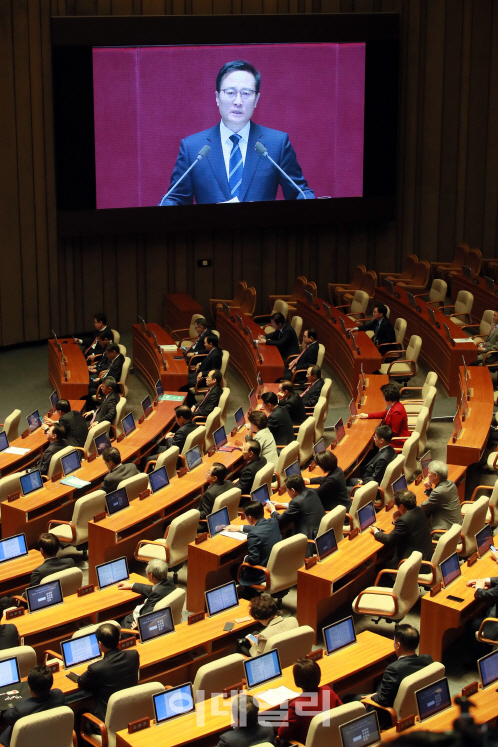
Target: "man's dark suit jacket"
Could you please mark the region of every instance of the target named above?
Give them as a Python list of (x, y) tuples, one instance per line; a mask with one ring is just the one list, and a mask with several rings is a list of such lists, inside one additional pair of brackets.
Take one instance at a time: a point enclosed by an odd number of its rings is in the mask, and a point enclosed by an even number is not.
[(202, 333), (197, 341), (189, 348), (188, 353), (201, 354), (205, 352), (204, 341), (206, 336), (211, 333), (211, 329), (207, 329), (206, 331)]
[(71, 568), (75, 567), (74, 559), (67, 557), (55, 557), (53, 558), (48, 558), (37, 568), (31, 573), (29, 587), (35, 586), (42, 583), (43, 579), (55, 573)]
[(375, 533), (375, 539), (385, 545), (395, 548), (395, 555), (391, 567), (396, 568), (400, 561), (409, 557), (413, 551), (417, 551), (421, 552), (424, 560), (430, 560), (432, 556), (433, 552), (430, 528), (425, 514), (419, 506), (416, 507), (397, 518), (392, 531), (386, 534), (381, 531)]
[(223, 391), (222, 387), (218, 384), (215, 384), (208, 392), (203, 401), (200, 402), (193, 414), (197, 416), (207, 417), (218, 404)]
[(118, 382), (121, 376), (122, 370), (124, 363), (124, 357), (120, 352), (114, 359), (111, 364), (104, 378), (108, 376), (112, 377)]
[(339, 466), (335, 469), (324, 475), (310, 478), (310, 484), (316, 486), (314, 489), (320, 499), (325, 510), (329, 511), (339, 505), (344, 506), (349, 510), (351, 503), (343, 470)]
[[(359, 325), (358, 328), (361, 331), (374, 331), (374, 335), (373, 342), (377, 345), (396, 342), (395, 331), (393, 326), (387, 317), (383, 317), (380, 324), (378, 331), (376, 332), (378, 320), (373, 320), (363, 325)], [(387, 352), (390, 348), (386, 347), (382, 349), (382, 353)]]
[(198, 371), (191, 371), (188, 376), (188, 387), (194, 387), (200, 372), (202, 377), (206, 377), (210, 370), (220, 370), (222, 363), (222, 349), (218, 346), (212, 349), (208, 354), (208, 355), (200, 359), (200, 366)]
[(385, 671), (379, 687), (377, 691), (372, 697), (374, 701), (385, 707), (392, 707), (402, 680), (406, 677), (418, 671), (432, 663), (432, 657), (429, 655), (413, 655), (401, 657), (387, 667)]
[(64, 439), (63, 440), (50, 443), (44, 452), (42, 457), (38, 463), (37, 462), (36, 468), (39, 469), (42, 475), (47, 475), (51, 460), (54, 455), (58, 452), (65, 448), (70, 444)]
[(17, 628), (13, 623), (0, 624), (0, 650), (4, 650), (15, 647), (19, 646), (19, 637)]
[(106, 475), (102, 484), (102, 488), (106, 493), (110, 493), (118, 489), (118, 485), (123, 481), (140, 473), (135, 464), (131, 463), (121, 463), (113, 470)]
[[(287, 509), (281, 515), (276, 511), (272, 512), (271, 516), (277, 520), (281, 531), (293, 523), (294, 526), (294, 534), (302, 533), (309, 539), (315, 539), (319, 526), (321, 520), (325, 514), (323, 506), (315, 490), (307, 488), (298, 495), (291, 499)], [(312, 555), (312, 549), (308, 548), (307, 555)]]
[(78, 411), (71, 411), (65, 414), (59, 419), (59, 423), (66, 429), (66, 438), (68, 445), (83, 447), (85, 443), (88, 433), (88, 423)]
[(13, 727), (18, 720), (23, 717), (48, 710), (65, 705), (65, 697), (63, 693), (60, 689), (52, 688), (47, 697), (29, 697), (24, 700), (14, 707), (3, 712), (4, 721), (8, 724), (8, 728), (4, 730), (0, 736), (0, 743), (6, 747), (10, 747)]
[(230, 730), (221, 735), (217, 747), (251, 747), (265, 743), (275, 744), (275, 739), (273, 727), (259, 724), (251, 727), (237, 727)]
[[(273, 517), (269, 519), (260, 519), (254, 526), (246, 525), (243, 527), (243, 531), (248, 534), (248, 550), (244, 560), (253, 565), (267, 566), (273, 546), (282, 539), (278, 522)], [(246, 568), (244, 568), (241, 574), (239, 582), (242, 585), (261, 584), (265, 584), (265, 576), (263, 572)]]
[[(319, 342), (313, 342), (304, 350), (295, 367), (295, 369), (306, 369), (316, 364), (319, 350)], [(303, 370), (302, 372), (298, 373), (294, 379), (295, 383), (302, 383), (306, 381), (306, 371)], [(284, 372), (284, 378), (288, 379), (292, 379), (294, 369), (291, 370), (287, 368)]]
[[(313, 199), (315, 195), (308, 186), (297, 161), (295, 152), (286, 133), (251, 123), (239, 197), (240, 202), (275, 200), (279, 183), (282, 189), (285, 199), (304, 199), (300, 193), (266, 158), (255, 151), (256, 142), (261, 142), (268, 150), (270, 156), (298, 185), (305, 194), (306, 199)], [(210, 151), (168, 197), (161, 198), (160, 205), (192, 204), (194, 200), (198, 204), (225, 202), (231, 199), (221, 141), (220, 123), (213, 127), (194, 134), (182, 140), (174, 170), (171, 178), (170, 187), (182, 176), (196, 159), (201, 148), (208, 144)]]
[(259, 459), (255, 459), (246, 463), (245, 464), (240, 472), (239, 479), (235, 486), (241, 489), (242, 495), (248, 495), (251, 491), (256, 473), (266, 465), (267, 461), (265, 457), (260, 457)]
[(287, 322), (285, 322), (281, 329), (266, 335), (266, 344), (276, 346), (281, 354), (284, 364), (286, 364), (288, 356), (295, 354), (299, 354), (299, 342), (294, 328)]
[(294, 425), (301, 425), (307, 417), (303, 400), (299, 394), (292, 392), (289, 397), (281, 399), (278, 406), (286, 410), (290, 416), (291, 420)]
[[(97, 346), (98, 345), (97, 336), (101, 332), (105, 334), (109, 338), (111, 342), (114, 342), (114, 338), (112, 330), (108, 325), (103, 328), (98, 332), (94, 331), (82, 336), (81, 338), (83, 341), (83, 349), (86, 355), (90, 355), (94, 353)], [(95, 349), (87, 351), (87, 348), (90, 346)]]
[(286, 408), (280, 407), (277, 406), (268, 416), (268, 428), (274, 437), (276, 445), (287, 445), (296, 439), (296, 436), (294, 432), (291, 418)]
[(321, 393), (324, 383), (323, 378), (318, 378), (312, 385), (305, 393), (302, 397), (302, 400), (305, 407), (314, 407), (317, 403)]
[(105, 420), (112, 423), (116, 416), (116, 408), (120, 398), (118, 393), (111, 392), (102, 403), (99, 407), (98, 403), (95, 408), (96, 410), (96, 414), (94, 424), (99, 423)]
[[(158, 602), (176, 589), (174, 583), (168, 579), (162, 581), (154, 588), (149, 584), (134, 583), (131, 590), (146, 597), (145, 601), (140, 611), (140, 616), (152, 611)], [(129, 629), (134, 621), (133, 612), (123, 618), (122, 623), (122, 627)]]
[(190, 433), (200, 426), (193, 421), (188, 421), (175, 432), (173, 436), (165, 439), (161, 442), (158, 454), (166, 450), (172, 446), (177, 446), (181, 454), (187, 438)]
[(362, 479), (363, 483), (370, 481), (375, 481), (380, 484), (384, 476), (385, 471), (389, 463), (395, 459), (397, 455), (393, 447), (389, 443), (389, 445), (380, 450), (371, 458), (362, 471)]
[(85, 672), (77, 678), (79, 689), (91, 692), (95, 700), (93, 713), (98, 719), (105, 721), (106, 712), (109, 699), (111, 695), (121, 690), (138, 685), (139, 667), (139, 655), (136, 649), (131, 648), (124, 651), (117, 649), (107, 651), (102, 659), (91, 664)]
[(200, 518), (205, 519), (212, 511), (216, 498), (232, 488), (234, 484), (229, 480), (225, 480), (222, 484), (216, 483), (212, 484), (203, 494), (198, 509), (200, 513)]
[[(490, 589), (475, 589), (475, 599), (487, 601), (489, 602), (490, 606), (495, 605), (498, 599), (498, 577), (490, 577)], [(490, 622), (485, 625), (484, 633), (488, 638), (496, 640), (498, 637), (498, 623)], [(487, 617), (493, 616), (495, 615), (487, 614), (481, 618), (481, 622)]]

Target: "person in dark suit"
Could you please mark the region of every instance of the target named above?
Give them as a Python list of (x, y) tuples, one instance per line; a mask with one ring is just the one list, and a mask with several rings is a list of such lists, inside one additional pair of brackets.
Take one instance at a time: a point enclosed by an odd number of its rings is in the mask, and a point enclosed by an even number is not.
[(87, 406), (95, 406), (95, 409), (89, 410), (85, 413), (84, 417), (90, 421), (90, 426), (104, 421), (113, 422), (116, 416), (116, 409), (120, 398), (117, 392), (117, 382), (112, 376), (106, 376), (102, 383), (101, 393), (102, 399), (95, 405), (92, 400), (88, 400), (85, 396), (80, 399), (87, 399)]
[(384, 476), (385, 471), (389, 463), (395, 459), (397, 455), (394, 449), (390, 444), (392, 437), (392, 431), (390, 427), (386, 425), (380, 425), (375, 429), (374, 438), (374, 444), (378, 450), (361, 470), (361, 479), (355, 478), (350, 478), (347, 483), (351, 488), (357, 485), (365, 484), (370, 481), (374, 481), (380, 484)]
[(118, 485), (123, 481), (140, 473), (137, 467), (134, 463), (121, 463), (121, 455), (118, 449), (114, 447), (106, 447), (102, 453), (103, 460), (108, 470), (108, 474), (106, 475), (102, 484), (102, 488), (106, 493), (110, 493), (118, 489)]
[(388, 310), (384, 304), (377, 304), (373, 310), (373, 319), (365, 324), (356, 326), (353, 330), (366, 331), (374, 331), (373, 342), (378, 346), (382, 346), (380, 351), (383, 355), (390, 350), (394, 348), (393, 344), (396, 340), (394, 328), (387, 316)]
[[(143, 461), (143, 463), (157, 459), (158, 456), (172, 446), (177, 446), (181, 453), (184, 447), (187, 438), (193, 430), (199, 427), (197, 423), (193, 421), (193, 414), (191, 409), (184, 404), (175, 408), (175, 430), (168, 432), (164, 438), (158, 444), (154, 454), (148, 455)], [(177, 463), (178, 470), (183, 464), (180, 458)]]
[(384, 411), (369, 413), (361, 412), (358, 418), (365, 419), (381, 419), (381, 425), (388, 425), (391, 429), (393, 433), (393, 437), (407, 438), (411, 435), (408, 428), (407, 415), (404, 405), (400, 401), (400, 391), (398, 386), (392, 382), (381, 386), (381, 391), (386, 407)]
[(138, 685), (139, 671), (139, 655), (136, 649), (132, 648), (122, 651), (118, 648), (120, 637), (120, 629), (110, 623), (104, 623), (96, 630), (96, 635), (103, 658), (89, 665), (86, 671), (78, 677), (77, 683), (80, 689), (91, 692), (94, 697), (93, 715), (101, 721), (105, 721), (108, 702), (111, 695), (124, 689)]
[(197, 364), (194, 371), (188, 373), (188, 384), (180, 387), (179, 391), (189, 391), (185, 403), (188, 407), (192, 407), (196, 403), (195, 396), (195, 386), (197, 382), (201, 386), (205, 386), (205, 378), (211, 370), (220, 370), (222, 365), (222, 352), (219, 346), (219, 341), (217, 336), (213, 334), (208, 334), (204, 340), (204, 347), (207, 355), (200, 360)]
[(441, 461), (433, 460), (429, 465), (427, 479), (424, 485), (427, 499), (421, 504), (421, 508), (430, 519), (432, 529), (448, 529), (455, 523), (462, 524), (463, 520), (457, 486), (454, 482), (448, 479), (448, 466)]
[(90, 379), (88, 395), (80, 399), (86, 399), (88, 407), (92, 406), (93, 402), (101, 402), (103, 398), (95, 396), (102, 380), (108, 377), (113, 378), (117, 383), (121, 377), (124, 361), (124, 356), (120, 353), (118, 344), (113, 343), (109, 343), (106, 347), (105, 353), (107, 362), (110, 366), (105, 370), (100, 370), (98, 376)]
[(321, 393), (324, 384), (324, 380), (321, 376), (321, 371), (320, 367), (313, 365), (308, 368), (306, 376), (308, 387), (300, 395), (305, 407), (314, 407), (317, 403)]
[(47, 475), (52, 457), (69, 445), (66, 439), (66, 432), (64, 427), (57, 423), (48, 428), (46, 432), (46, 437), (50, 445), (45, 450), (41, 458), (35, 466), (35, 469), (39, 469), (42, 475)]
[(6, 747), (10, 747), (13, 728), (16, 722), (23, 717), (42, 712), (65, 705), (65, 694), (59, 689), (53, 687), (53, 675), (49, 667), (45, 665), (38, 665), (29, 670), (28, 677), (28, 685), (30, 696), (3, 712), (3, 718), (8, 727), (0, 734), (0, 743)]
[(211, 333), (211, 331), (207, 322), (204, 318), (200, 317), (194, 321), (194, 326), (198, 335), (197, 339), (193, 343), (189, 348), (187, 354), (188, 358), (196, 354), (203, 354), (205, 351), (204, 345), (204, 341), (207, 335)]
[(100, 363), (103, 359), (107, 360), (106, 353), (106, 348), (109, 343), (114, 341), (110, 332), (107, 327), (103, 332), (99, 332), (97, 336), (97, 344), (95, 348), (90, 348), (95, 351), (86, 357), (89, 370), (98, 364), (100, 367)]
[(263, 408), (266, 412), (268, 417), (268, 427), (274, 438), (277, 446), (284, 446), (297, 439), (293, 429), (292, 421), (287, 409), (278, 406), (279, 402), (277, 395), (273, 392), (264, 392), (261, 397), (263, 404)]
[(113, 341), (114, 339), (113, 333), (111, 329), (107, 324), (107, 316), (105, 312), (96, 312), (94, 315), (94, 328), (95, 332), (82, 335), (82, 338), (77, 341), (83, 346), (85, 358), (94, 354), (97, 348), (97, 335), (102, 332), (104, 332), (108, 335), (110, 340)]
[[(0, 651), (19, 646), (19, 634), (16, 625), (9, 623), (0, 624)], [(4, 609), (0, 608), (0, 620), (4, 614)]]
[(395, 550), (394, 557), (389, 562), (389, 568), (397, 568), (401, 560), (406, 559), (415, 551), (421, 552), (423, 560), (431, 560), (433, 552), (431, 534), (427, 519), (423, 511), (417, 504), (416, 496), (409, 490), (399, 490), (394, 493), (394, 501), (397, 508), (393, 515), (394, 527), (391, 532), (385, 533), (375, 527), (369, 527), (377, 541)]
[(138, 626), (137, 621), (138, 617), (154, 610), (155, 605), (162, 599), (176, 589), (174, 583), (168, 579), (168, 566), (164, 561), (157, 559), (152, 559), (145, 568), (148, 584), (122, 582), (118, 584), (118, 589), (125, 590), (131, 590), (146, 597), (145, 602), (135, 607), (134, 611), (125, 617), (122, 621), (122, 627), (135, 630)]
[[(309, 539), (315, 539), (321, 520), (326, 513), (316, 491), (305, 487), (303, 477), (299, 474), (292, 474), (285, 482), (288, 494), (291, 499), (289, 503), (274, 502), (268, 501), (265, 509), (270, 513), (271, 517), (276, 519), (281, 530), (285, 529), (292, 524), (294, 525), (294, 534), (302, 533)], [(310, 544), (307, 551), (307, 555), (311, 555), (313, 551)], [(284, 513), (279, 514), (276, 508), (285, 508)]]
[(47, 425), (53, 425), (58, 422), (65, 429), (66, 435), (66, 440), (69, 445), (83, 447), (86, 441), (88, 433), (88, 425), (81, 413), (77, 410), (71, 411), (70, 405), (68, 400), (62, 399), (57, 402), (56, 407), (56, 413), (60, 416), (58, 421), (45, 416), (44, 421)]
[[(469, 580), (466, 585), (475, 589), (474, 599), (488, 602), (489, 606), (485, 615), (472, 619), (470, 623), (471, 633), (471, 637), (468, 643), (468, 647), (473, 651), (477, 652), (473, 659), (474, 664), (476, 659), (489, 652), (488, 645), (476, 641), (475, 636), (475, 632), (479, 630), (484, 619), (489, 617), (496, 618), (496, 604), (498, 601), (498, 576), (496, 577), (478, 578)], [(498, 640), (498, 623), (489, 621), (484, 627), (483, 632), (485, 637), (491, 640)], [(495, 551), (491, 551), (494, 559), (498, 561), (498, 553)]]
[(289, 355), (299, 355), (299, 342), (295, 330), (289, 323), (285, 321), (285, 317), (281, 313), (277, 312), (271, 315), (270, 322), (275, 331), (266, 335), (261, 334), (258, 339), (260, 344), (272, 345), (277, 347), (286, 366)]
[(258, 722), (259, 708), (257, 700), (244, 692), (235, 697), (232, 703), (232, 717), (233, 727), (231, 730), (221, 734), (217, 747), (252, 747), (255, 745), (266, 743), (275, 744), (275, 738), (272, 726), (265, 726)]
[(210, 370), (206, 378), (206, 384), (209, 388), (203, 399), (196, 405), (192, 405), (194, 418), (198, 416), (205, 418), (212, 412), (214, 408), (218, 406), (223, 390), (222, 385), (223, 377), (220, 370)]
[(345, 507), (349, 510), (351, 503), (343, 470), (339, 467), (336, 455), (332, 451), (326, 450), (315, 455), (315, 463), (325, 474), (314, 477), (304, 479), (304, 484), (313, 486), (325, 510), (329, 511), (339, 505)]
[(234, 487), (241, 488), (242, 496), (250, 494), (256, 473), (265, 466), (267, 462), (266, 458), (261, 456), (261, 448), (259, 442), (252, 440), (243, 442), (242, 454), (244, 459), (244, 464), (240, 472), (238, 480), (234, 482)]
[(284, 380), (279, 383), (279, 391), (277, 395), (279, 399), (279, 406), (287, 410), (293, 424), (294, 425), (301, 425), (307, 417), (303, 400), (294, 390), (293, 384), (289, 380)]
[[(226, 479), (228, 471), (225, 465), (216, 462), (209, 467), (206, 474), (206, 480), (209, 485), (209, 487), (202, 495), (198, 508), (200, 515), (200, 519), (205, 519), (212, 512), (214, 503), (217, 497), (218, 497), (233, 487), (232, 481)], [(198, 527), (198, 532), (206, 531), (206, 523), (200, 523)]]
[(294, 384), (303, 384), (307, 377), (307, 369), (316, 364), (318, 355), (319, 347), (317, 331), (312, 328), (307, 328), (303, 334), (303, 349), (299, 354), (287, 361), (287, 366), (284, 372), (284, 379), (291, 380), (295, 371), (300, 371), (295, 375)]
[[(216, 77), (216, 102), (222, 122), (211, 128), (182, 139), (170, 185), (171, 193), (164, 195), (159, 206), (198, 203), (242, 202), (275, 200), (279, 183), (286, 199), (314, 199), (314, 193), (308, 188), (287, 133), (261, 126), (250, 121), (260, 96), (260, 73), (249, 63), (240, 59), (224, 64)], [(293, 186), (265, 156), (255, 150), (256, 143), (263, 143), (272, 158), (297, 185)], [(172, 188), (197, 159), (197, 164), (176, 188)], [(207, 146), (209, 152), (198, 160), (199, 151)]]

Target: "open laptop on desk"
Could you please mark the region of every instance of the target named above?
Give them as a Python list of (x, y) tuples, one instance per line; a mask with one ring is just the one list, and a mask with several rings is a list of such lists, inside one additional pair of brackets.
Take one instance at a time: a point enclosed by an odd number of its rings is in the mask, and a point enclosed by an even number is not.
[(61, 642), (61, 650), (65, 669), (69, 669), (87, 662), (94, 661), (102, 658), (97, 638), (95, 633), (84, 635)]
[(447, 677), (444, 677), (438, 681), (423, 688), (415, 692), (419, 717), (421, 722), (451, 707), (452, 706)]
[(63, 598), (60, 580), (57, 580), (26, 588), (26, 595), (28, 604), (29, 612), (32, 613), (58, 605), (63, 604)]
[(478, 662), (479, 673), (483, 689), (497, 682), (498, 680), (498, 650), (496, 650), (479, 659)]
[(100, 457), (105, 448), (111, 448), (111, 443), (109, 435), (107, 432), (105, 432), (94, 438), (94, 442), (97, 453)]
[(217, 535), (225, 529), (230, 523), (228, 511), (227, 507), (223, 507), (223, 508), (207, 516), (208, 530), (211, 538)]
[(38, 410), (34, 410), (31, 414), (27, 416), (28, 430), (32, 433), (42, 426), (42, 422)]
[(158, 397), (162, 395), (164, 391), (163, 388), (162, 384), (160, 379), (158, 379), (155, 385), (156, 394)]
[(61, 459), (61, 464), (64, 477), (76, 472), (81, 466), (79, 451), (75, 450), (64, 456)]
[(226, 432), (224, 426), (220, 426), (213, 434), (215, 445), (216, 450), (226, 452), (232, 452), (240, 447), (227, 443), (228, 439), (227, 440)]
[(440, 568), (442, 577), (443, 588), (447, 589), (451, 583), (461, 576), (461, 569), (457, 552), (455, 552), (440, 564)]
[(169, 485), (169, 479), (167, 473), (166, 468), (163, 466), (149, 474), (149, 480), (152, 494), (153, 494), (166, 487)]
[(233, 581), (205, 592), (206, 609), (210, 618), (232, 608), (238, 607), (239, 605), (235, 582)]
[(43, 487), (43, 483), (40, 471), (38, 469), (20, 477), (20, 482), (22, 495), (26, 496), (41, 489)]
[(393, 481), (391, 485), (393, 492), (395, 492), (401, 490), (407, 490), (408, 488), (406, 479), (404, 475), (401, 475), (397, 480)]
[(264, 505), (270, 500), (269, 490), (268, 483), (264, 483), (253, 491), (251, 493), (251, 497), (252, 501), (257, 501)]
[(0, 563), (6, 562), (24, 556), (28, 555), (28, 551), (26, 543), (26, 539), (24, 534), (20, 534), (0, 540)]
[(481, 559), (490, 548), (493, 543), (493, 534), (489, 525), (485, 525), (475, 536), (477, 548), (477, 552), (479, 557)]
[(150, 415), (153, 410), (153, 409), (150, 396), (146, 396), (142, 401), (141, 404), (145, 418), (146, 418)]
[(158, 725), (185, 714), (195, 711), (195, 705), (193, 693), (192, 684), (189, 682), (157, 694), (153, 696), (153, 701), (156, 725)]
[(122, 419), (121, 423), (126, 437), (130, 435), (134, 431), (136, 430), (136, 422), (135, 424), (133, 413), (129, 413)]
[(19, 704), (21, 701), (30, 696), (28, 683), (21, 680), (17, 658), (16, 656), (0, 661), (0, 711), (5, 711)]
[(374, 506), (372, 501), (370, 501), (359, 509), (357, 513), (360, 530), (362, 533), (370, 526), (375, 523), (376, 517)]
[(137, 619), (141, 642), (144, 643), (176, 631), (173, 620), (171, 606), (166, 607), (166, 608), (141, 615)]
[(246, 680), (248, 689), (252, 689), (278, 678), (282, 677), (282, 670), (277, 649), (252, 658), (243, 662)]
[(340, 418), (335, 424), (334, 426), (336, 439), (336, 446), (337, 444), (338, 446), (345, 436), (345, 429), (342, 418)]
[(324, 642), (326, 647), (327, 655), (330, 655), (357, 642), (353, 618), (350, 616), (323, 628), (323, 634)]
[(107, 494), (105, 498), (107, 511), (108, 515), (111, 516), (129, 507), (129, 501), (126, 488), (124, 487)]
[(315, 542), (318, 559), (319, 562), (321, 562), (338, 550), (334, 528), (331, 528), (316, 538)]
[(58, 394), (56, 390), (54, 390), (49, 396), (50, 401), (51, 405), (51, 410), (52, 408), (55, 413), (57, 402), (58, 404), (59, 398)]
[(301, 472), (298, 461), (295, 461), (287, 467), (284, 469), (286, 478), (287, 479), (292, 475), (296, 474), (301, 476)]
[(326, 448), (325, 443), (323, 438), (320, 439), (315, 443), (313, 449), (315, 456), (319, 453), (320, 453), (326, 450)]
[(9, 443), (7, 435), (3, 430), (0, 434), (0, 453), (9, 447)]
[(101, 590), (127, 580), (129, 579), (129, 572), (126, 557), (122, 557), (115, 560), (104, 563), (96, 566), (96, 571), (99, 589)]
[(380, 744), (381, 740), (380, 730), (377, 713), (374, 711), (365, 714), (339, 727), (341, 738), (342, 747), (370, 747), (374, 745)]
[(185, 460), (187, 466), (189, 471), (191, 471), (201, 464), (202, 464), (202, 456), (200, 446), (194, 446), (184, 454)]

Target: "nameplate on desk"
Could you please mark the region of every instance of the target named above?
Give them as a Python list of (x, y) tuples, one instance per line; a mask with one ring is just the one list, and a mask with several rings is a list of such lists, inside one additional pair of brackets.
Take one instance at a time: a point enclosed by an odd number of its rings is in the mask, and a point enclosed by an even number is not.
[(415, 725), (415, 714), (412, 714), (400, 720), (396, 724), (396, 731), (399, 733)]
[(461, 697), (465, 697), (467, 698), (473, 695), (478, 692), (479, 686), (479, 681), (475, 681), (462, 688)]
[(138, 420), (138, 424), (142, 424), (143, 423), (145, 419), (145, 415), (141, 415), (143, 416), (140, 416)]
[(54, 483), (62, 479), (62, 472), (60, 471), (58, 472), (53, 474), (52, 478), (51, 478)]
[(80, 597), (93, 593), (95, 591), (95, 587), (94, 584), (88, 584), (88, 585), (81, 587), (80, 586), (77, 590), (77, 596)]
[(24, 439), (30, 435), (30, 433), (29, 429), (25, 429), (27, 430), (23, 431), (21, 435), (22, 439)]
[(188, 473), (188, 471), (187, 467), (182, 467), (181, 469), (177, 471), (177, 475), (179, 479)]
[(357, 527), (350, 530), (348, 537), (349, 541), (353, 540), (359, 533), (359, 529)]
[(227, 699), (234, 696), (243, 691), (245, 684), (244, 680), (240, 682), (235, 684), (231, 686), (224, 689), (223, 692), (223, 699)]
[(156, 396), (153, 401), (153, 407), (157, 407), (158, 403), (158, 396)]
[(19, 491), (8, 495), (8, 499), (7, 497), (9, 503), (14, 501), (20, 498), (20, 493)]
[(94, 515), (93, 520), (96, 523), (103, 520), (107, 517), (107, 514), (105, 510)]
[(306, 570), (310, 570), (313, 566), (317, 564), (317, 558), (318, 557), (314, 556), (313, 557), (305, 558), (305, 566)]
[(200, 544), (208, 539), (208, 534), (207, 532), (203, 532), (196, 535), (195, 539), (195, 543), (196, 545)]
[(146, 717), (139, 720), (136, 720), (128, 724), (128, 733), (131, 734), (150, 727), (150, 717)]
[(193, 613), (189, 615), (187, 619), (188, 625), (190, 625), (194, 624), (199, 621), (204, 620), (206, 614), (203, 610), (202, 612)]
[(87, 463), (91, 463), (93, 461), (97, 458), (97, 452), (93, 452), (93, 453), (88, 455), (86, 459)]
[(118, 443), (122, 441), (123, 439), (124, 441), (125, 436), (124, 432), (123, 434), (121, 434), (117, 437), (117, 441)]
[(316, 462), (313, 460), (310, 464), (308, 468), (308, 471), (311, 472), (316, 468)]
[(212, 447), (208, 450), (207, 455), (208, 457), (212, 457), (216, 452), (216, 447)]
[(323, 658), (323, 650), (324, 649), (320, 648), (313, 651), (308, 654), (307, 654), (305, 658), (312, 661), (317, 661)]
[(60, 666), (59, 662), (54, 662), (52, 663), (47, 665), (50, 671), (54, 674), (60, 671)]
[(477, 552), (475, 552), (468, 558), (467, 563), (467, 567), (470, 567), (476, 563), (478, 559), (478, 555)]
[(6, 619), (8, 620), (22, 616), (26, 613), (24, 607), (19, 607), (19, 608), (8, 610), (6, 612)]
[(434, 597), (436, 595), (440, 592), (442, 587), (442, 583), (440, 582), (434, 586), (430, 589), (430, 597)]
[(335, 440), (331, 443), (330, 447), (332, 451), (333, 450), (335, 449), (337, 445), (337, 441)]
[(147, 490), (142, 491), (139, 496), (139, 500), (143, 500), (150, 496), (151, 492), (150, 493), (150, 489), (145, 489)]
[(385, 508), (386, 512), (388, 512), (394, 507), (395, 503), (394, 499), (392, 499), (386, 504)]
[(236, 426), (235, 428), (232, 429), (231, 434), (230, 432), (231, 437), (234, 437), (237, 433), (238, 430)]
[(129, 637), (124, 639), (119, 642), (119, 650), (123, 650), (136, 646), (137, 638), (133, 635)]

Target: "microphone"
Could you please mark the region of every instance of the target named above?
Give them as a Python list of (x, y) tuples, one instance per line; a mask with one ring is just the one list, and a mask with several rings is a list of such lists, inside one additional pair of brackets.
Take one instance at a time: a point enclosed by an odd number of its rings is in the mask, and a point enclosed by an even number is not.
[(211, 149), (208, 145), (202, 147), (193, 163), (191, 165), (179, 179), (175, 183), (162, 198), (158, 206), (163, 206), (164, 201), (175, 189), (183, 180), (194, 167), (198, 162), (208, 155)]
[(255, 146), (255, 150), (264, 157), (268, 158), (273, 165), (285, 176), (298, 191), (302, 194), (304, 199), (306, 199), (306, 195), (303, 191), (295, 182), (271, 157), (268, 152), (267, 148), (261, 143), (257, 142)]

